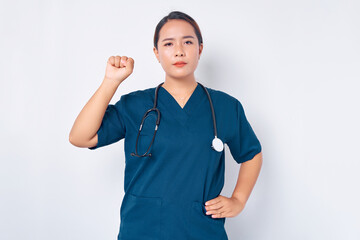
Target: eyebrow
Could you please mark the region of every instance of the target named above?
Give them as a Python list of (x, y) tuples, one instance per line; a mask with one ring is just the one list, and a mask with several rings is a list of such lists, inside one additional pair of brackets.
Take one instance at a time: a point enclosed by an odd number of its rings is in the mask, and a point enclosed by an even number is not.
[[(174, 40), (174, 38), (166, 38), (161, 41), (163, 42), (167, 40)], [(195, 38), (192, 36), (183, 36), (183, 39), (188, 38)]]

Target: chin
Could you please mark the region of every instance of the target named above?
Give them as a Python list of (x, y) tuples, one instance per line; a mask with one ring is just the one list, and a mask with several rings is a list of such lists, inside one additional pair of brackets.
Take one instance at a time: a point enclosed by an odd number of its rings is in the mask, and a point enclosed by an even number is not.
[(174, 78), (185, 78), (193, 74), (193, 72), (180, 72), (176, 73), (172, 72), (173, 73), (169, 73), (168, 75)]

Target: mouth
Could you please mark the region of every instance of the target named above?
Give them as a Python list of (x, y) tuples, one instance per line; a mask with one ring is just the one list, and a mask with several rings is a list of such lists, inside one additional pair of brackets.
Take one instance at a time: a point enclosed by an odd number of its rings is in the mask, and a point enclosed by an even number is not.
[(184, 62), (178, 62), (174, 64), (173, 65), (177, 67), (182, 67), (186, 65), (186, 63)]

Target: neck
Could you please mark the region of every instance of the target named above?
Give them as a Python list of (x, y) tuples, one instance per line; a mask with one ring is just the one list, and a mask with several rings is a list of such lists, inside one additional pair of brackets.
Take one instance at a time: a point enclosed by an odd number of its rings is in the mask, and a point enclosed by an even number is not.
[(197, 84), (194, 75), (193, 75), (186, 78), (179, 79), (170, 77), (171, 76), (166, 76), (166, 78), (164, 84), (161, 86), (163, 87), (170, 92), (176, 95), (180, 96), (188, 94), (189, 92), (196, 88)]

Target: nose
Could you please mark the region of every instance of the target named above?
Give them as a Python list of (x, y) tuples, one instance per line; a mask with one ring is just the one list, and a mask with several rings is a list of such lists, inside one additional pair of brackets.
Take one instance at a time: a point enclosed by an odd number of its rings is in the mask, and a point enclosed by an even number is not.
[(184, 52), (182, 48), (183, 47), (177, 47), (175, 52), (176, 54), (176, 56), (184, 56)]

